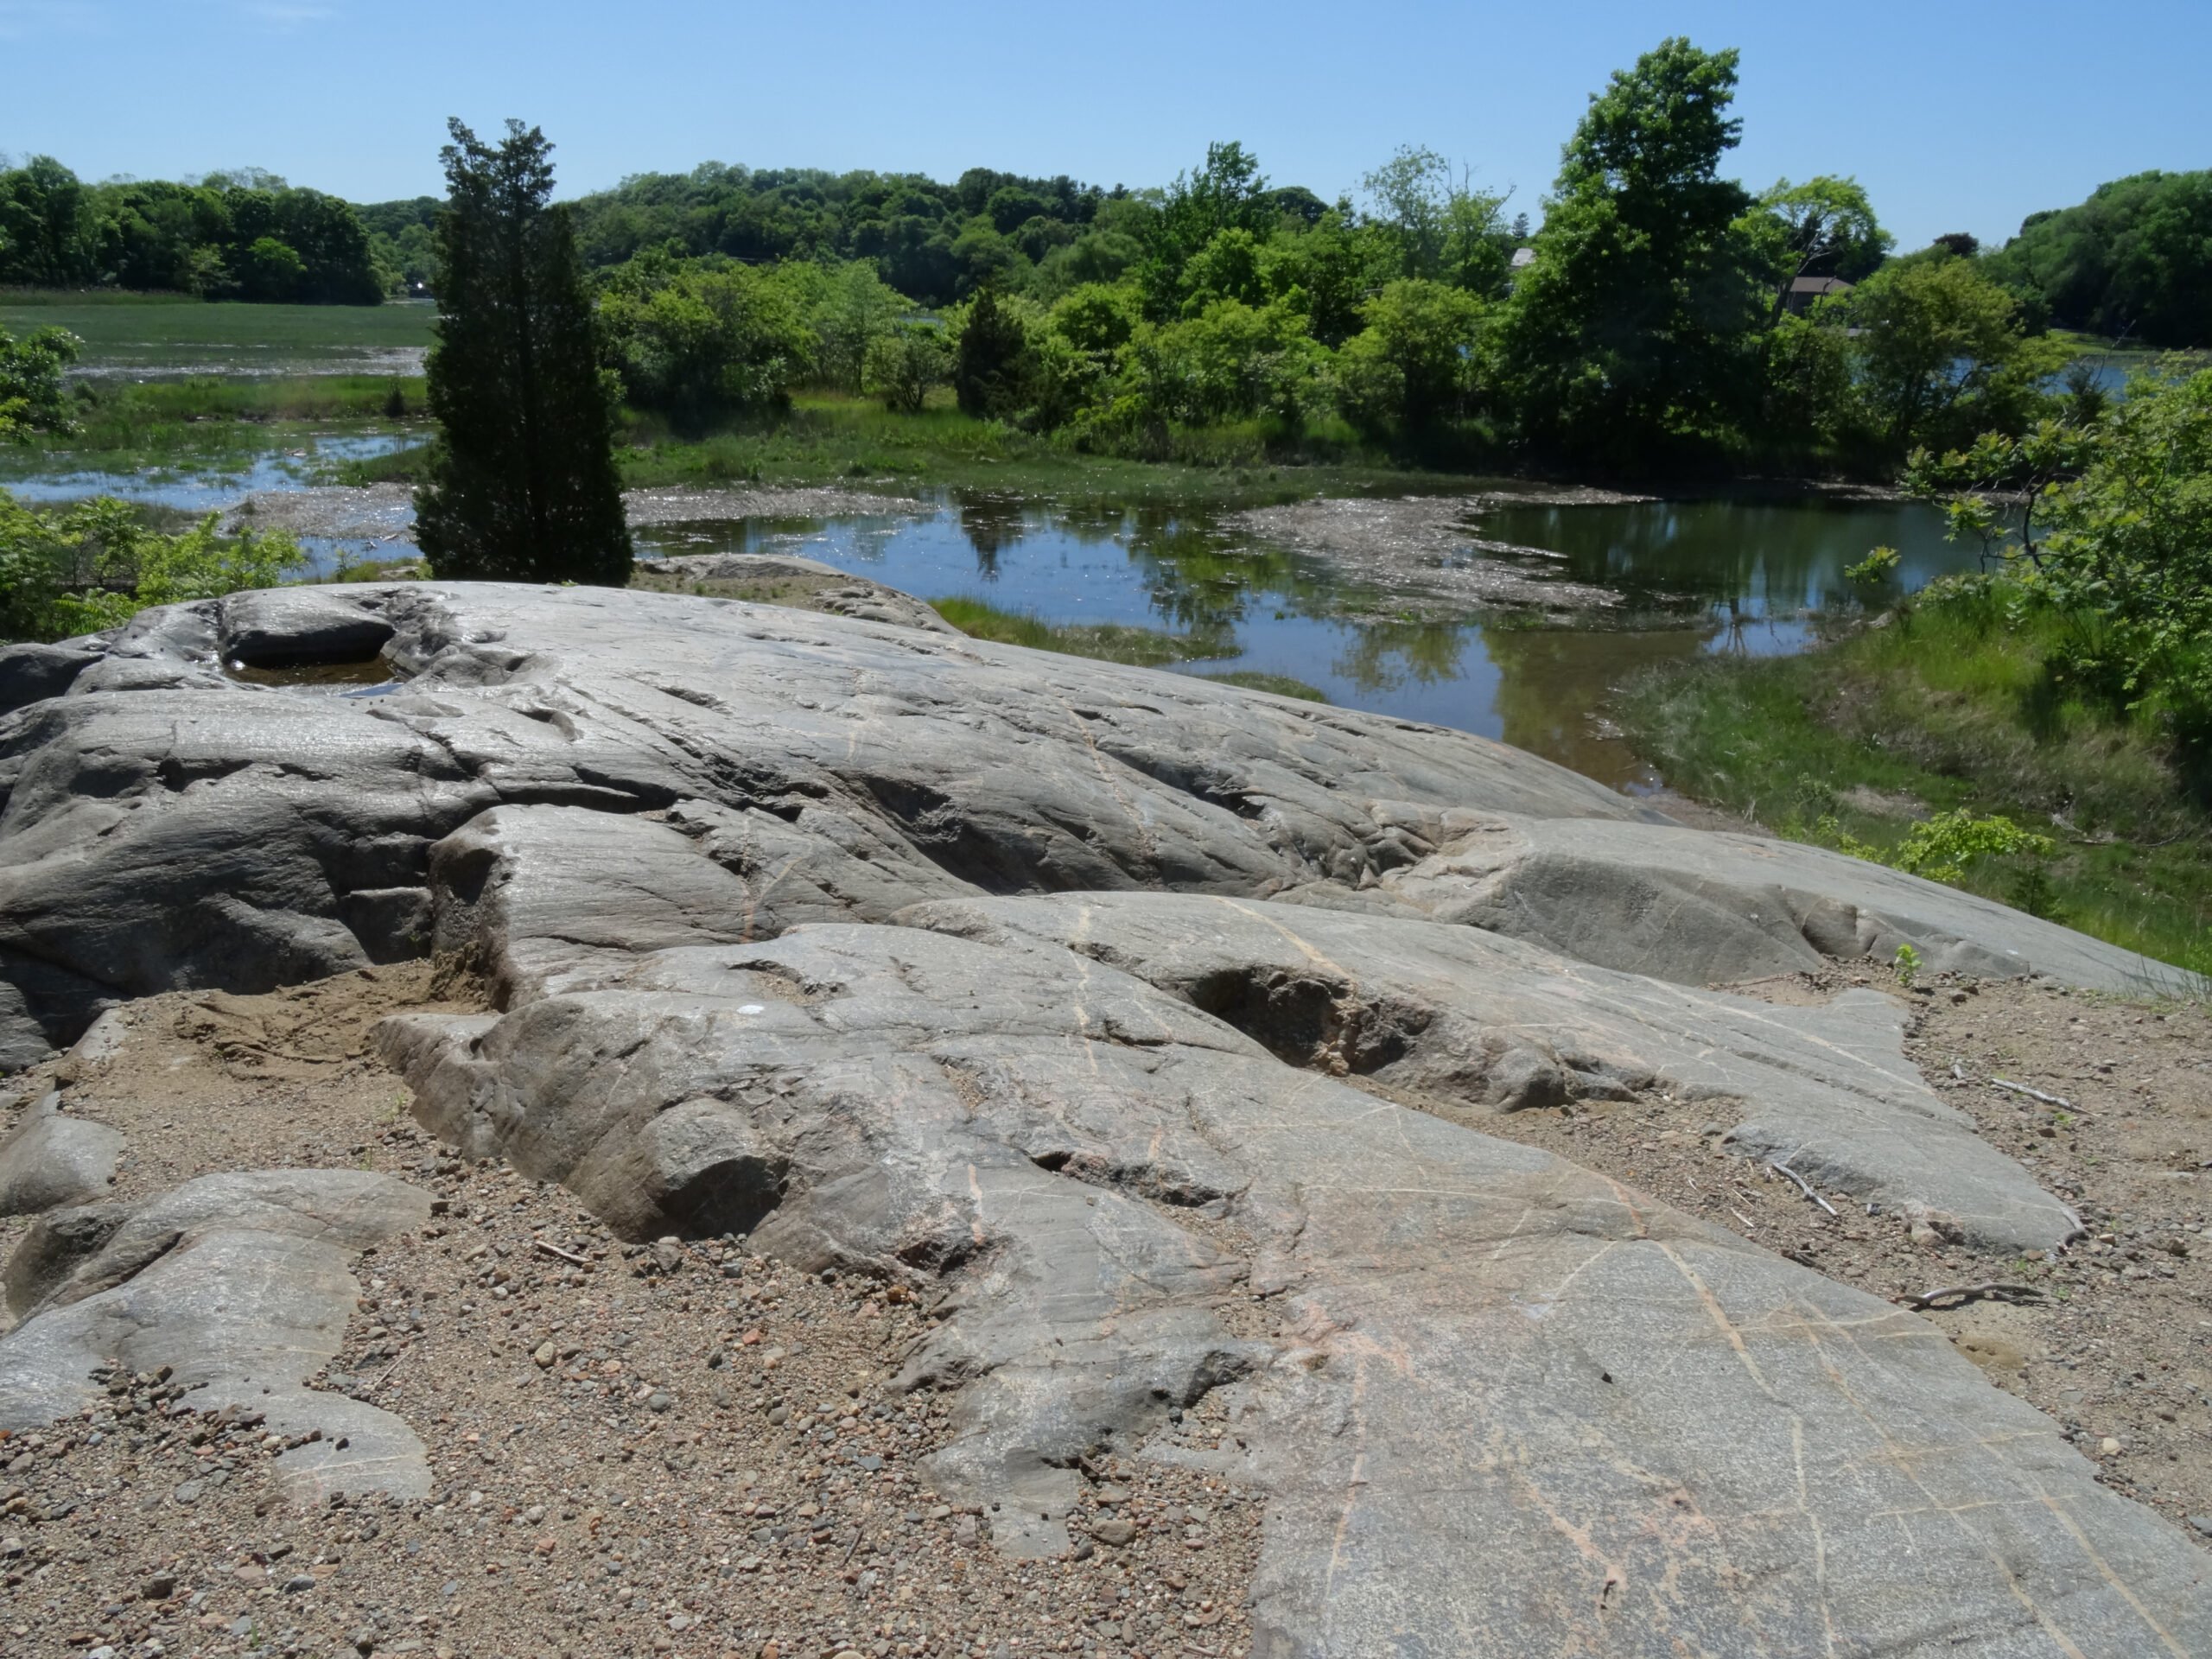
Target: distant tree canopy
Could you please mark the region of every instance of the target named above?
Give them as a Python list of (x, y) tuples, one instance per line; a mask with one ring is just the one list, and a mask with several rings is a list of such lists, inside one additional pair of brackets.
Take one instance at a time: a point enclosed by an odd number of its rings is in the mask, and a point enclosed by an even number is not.
[(599, 269), (616, 265), (650, 248), (690, 257), (721, 255), (746, 264), (800, 260), (870, 260), (890, 287), (928, 306), (951, 303), (988, 281), (1048, 263), (1125, 265), (1135, 250), (1112, 242), (1070, 252), (1090, 238), (1112, 235), (1110, 211), (1101, 224), (1101, 208), (1128, 196), (1060, 176), (1043, 180), (974, 168), (950, 186), (915, 175), (763, 169), (707, 162), (685, 175), (644, 174), (574, 203), (580, 248), (587, 263)]
[(0, 286), (178, 290), (207, 297), (325, 303), (375, 303), (391, 283), (378, 266), (359, 215), (351, 203), (258, 173), (213, 175), (197, 183), (115, 181), (87, 186), (53, 157), (40, 156), (0, 175)]
[(2152, 346), (2201, 348), (2212, 345), (2212, 170), (2178, 173), (2147, 172), (2104, 184), (2077, 206), (2031, 215), (2004, 249), (1983, 257), (1990, 275), (2034, 302), (2055, 326), (2134, 338)]
[[(1246, 423), (1268, 444), (1350, 435), (1468, 462), (1500, 451), (1656, 468), (1704, 459), (1890, 467), (1910, 448), (2030, 423), (2049, 410), (2072, 347), (2044, 338), (2051, 322), (2173, 346), (2212, 344), (2212, 173), (2146, 174), (2107, 185), (2078, 207), (2036, 216), (1999, 251), (1956, 232), (1901, 257), (1857, 181), (1827, 173), (1754, 191), (1726, 171), (1738, 139), (1736, 53), (1665, 40), (1592, 96), (1536, 223), (1465, 166), (1422, 146), (1402, 146), (1336, 199), (1270, 179), (1252, 151), (1224, 139), (1163, 187), (1135, 189), (973, 168), (949, 184), (912, 174), (700, 166), (685, 174), (642, 174), (564, 206), (561, 215), (592, 307), (596, 361), (630, 405), (680, 424), (776, 413), (805, 385), (916, 409), (948, 385), (969, 412), (1119, 452), (1172, 453), (1189, 429)], [(0, 283), (166, 287), (236, 298), (346, 298), (438, 287), (441, 203), (424, 197), (357, 207), (249, 172), (184, 185), (84, 184), (48, 157), (0, 175)]]

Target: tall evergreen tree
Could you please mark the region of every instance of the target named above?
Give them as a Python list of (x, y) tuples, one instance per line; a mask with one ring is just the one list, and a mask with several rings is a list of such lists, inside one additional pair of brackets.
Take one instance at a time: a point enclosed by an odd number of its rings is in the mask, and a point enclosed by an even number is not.
[(427, 366), (427, 400), (442, 429), (426, 482), (416, 491), (417, 537), (435, 574), (443, 578), (626, 583), (632, 558), (612, 450), (613, 410), (599, 368), (596, 327), (566, 208), (551, 206), (550, 146), (538, 130), (509, 120), (505, 141), (489, 148), (457, 119), (448, 123), (454, 142), (441, 152), (451, 192), (435, 232), (440, 320)]
[(1020, 318), (1001, 302), (994, 289), (987, 286), (976, 296), (959, 338), (951, 376), (958, 405), (964, 413), (981, 417), (1005, 416), (1022, 408), (1028, 399), (1029, 351)]

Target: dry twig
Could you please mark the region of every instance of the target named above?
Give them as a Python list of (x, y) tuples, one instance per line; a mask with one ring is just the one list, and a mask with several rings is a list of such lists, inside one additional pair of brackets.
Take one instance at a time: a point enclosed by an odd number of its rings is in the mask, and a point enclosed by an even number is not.
[(1827, 1200), (1801, 1175), (1783, 1163), (1769, 1160), (1766, 1166), (1788, 1177), (1799, 1186), (1805, 1195), (1833, 1217), (1839, 1216), (1833, 1205)]
[(2070, 1111), (2076, 1109), (2070, 1103), (2063, 1098), (1993, 1076), (1988, 1079), (1991, 1086), (2002, 1090), (2026, 1096), (2044, 1103)]
[(588, 1268), (590, 1264), (587, 1258), (569, 1252), (542, 1239), (532, 1239), (532, 1244), (538, 1250), (580, 1267)]

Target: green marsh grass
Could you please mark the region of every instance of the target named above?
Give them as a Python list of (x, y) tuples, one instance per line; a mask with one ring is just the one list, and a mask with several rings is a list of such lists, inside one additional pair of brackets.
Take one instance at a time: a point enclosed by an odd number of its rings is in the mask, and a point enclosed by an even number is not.
[(256, 375), (338, 372), (381, 355), (418, 350), (429, 345), (435, 307), (426, 302), (398, 302), (368, 307), (253, 304), (238, 302), (204, 302), (181, 296), (0, 290), (0, 327), (18, 335), (50, 325), (67, 328), (84, 343), (78, 369), (108, 377), (181, 375), (209, 370)]
[(2153, 716), (2125, 713), (2058, 685), (2045, 665), (2064, 625), (2050, 615), (2011, 617), (1999, 598), (1968, 587), (1954, 598), (1909, 604), (1883, 626), (1863, 628), (1804, 656), (1780, 658), (1710, 658), (1649, 671), (1624, 686), (1613, 709), (1636, 750), (1682, 793), (1750, 817), (1786, 836), (1834, 846), (1853, 839), (1887, 855), (1902, 843), (1916, 818), (1956, 809), (2005, 816), (2054, 840), (2053, 855), (1980, 858), (1959, 884), (2171, 963), (2212, 971), (2212, 828), (2200, 781)]

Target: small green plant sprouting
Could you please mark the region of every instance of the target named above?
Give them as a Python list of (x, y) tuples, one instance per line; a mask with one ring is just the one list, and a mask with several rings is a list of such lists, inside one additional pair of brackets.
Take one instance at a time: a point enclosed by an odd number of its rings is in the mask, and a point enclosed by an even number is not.
[(1923, 964), (1920, 954), (1910, 943), (1898, 945), (1894, 959), (1893, 969), (1900, 985), (1910, 990), (1915, 983)]
[(2060, 906), (2055, 888), (2047, 872), (2040, 863), (2025, 866), (2015, 873), (2006, 887), (2006, 899), (2014, 908), (2042, 919), (2057, 919)]

